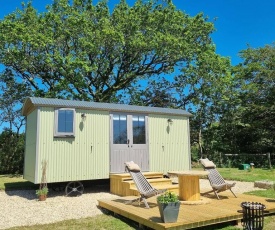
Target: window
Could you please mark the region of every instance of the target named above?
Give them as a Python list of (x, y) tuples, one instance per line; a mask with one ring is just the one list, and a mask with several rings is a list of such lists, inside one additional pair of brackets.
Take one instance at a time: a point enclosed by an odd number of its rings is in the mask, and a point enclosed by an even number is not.
[(55, 119), (54, 136), (58, 137), (73, 136), (74, 136), (75, 132), (74, 124), (75, 122), (75, 109), (65, 108), (60, 108), (55, 110)]
[(126, 115), (118, 114), (114, 114), (113, 117), (113, 143), (116, 144), (126, 144), (127, 142), (127, 117)]
[(133, 124), (132, 123), (133, 129), (133, 144), (146, 144), (146, 141), (145, 136), (146, 138), (145, 131), (145, 116), (135, 115), (134, 114), (132, 118)]

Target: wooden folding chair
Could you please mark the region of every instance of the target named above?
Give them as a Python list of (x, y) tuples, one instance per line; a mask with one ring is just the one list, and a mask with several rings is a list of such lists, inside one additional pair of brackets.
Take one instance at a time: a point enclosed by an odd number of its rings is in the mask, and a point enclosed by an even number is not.
[(230, 190), (235, 197), (238, 198), (232, 190), (232, 187), (234, 187), (236, 183), (227, 183), (217, 170), (215, 164), (207, 158), (204, 159), (200, 159), (200, 161), (204, 169), (204, 170), (209, 172), (208, 177), (212, 190), (208, 192), (203, 193), (203, 194), (207, 194), (213, 192), (214, 192), (218, 199), (220, 199), (218, 195), (218, 193), (219, 193), (223, 191)]
[(145, 177), (140, 170), (139, 166), (132, 161), (130, 162), (126, 162), (125, 165), (125, 170), (130, 173), (131, 176), (140, 194), (140, 197), (136, 199), (126, 202), (127, 203), (132, 203), (136, 201), (140, 202), (143, 201), (147, 209), (149, 206), (146, 199), (157, 195), (165, 192), (167, 189), (158, 190), (153, 187), (152, 186)]

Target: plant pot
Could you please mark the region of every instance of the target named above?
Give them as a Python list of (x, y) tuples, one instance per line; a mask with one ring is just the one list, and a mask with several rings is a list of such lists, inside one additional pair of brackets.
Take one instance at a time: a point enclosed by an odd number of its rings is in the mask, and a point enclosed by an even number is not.
[(161, 218), (165, 224), (166, 223), (177, 222), (178, 215), (180, 206), (180, 202), (171, 202), (167, 204), (158, 202), (159, 211), (160, 211)]
[(42, 194), (38, 196), (38, 200), (41, 201), (45, 201), (47, 197), (47, 195), (46, 194)]

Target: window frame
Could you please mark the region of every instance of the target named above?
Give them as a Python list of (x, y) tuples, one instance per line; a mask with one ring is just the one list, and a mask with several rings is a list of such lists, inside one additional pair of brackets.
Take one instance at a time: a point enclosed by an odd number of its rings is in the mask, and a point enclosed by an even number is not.
[[(55, 108), (54, 115), (54, 137), (75, 137), (75, 126), (76, 112), (74, 108)], [(59, 132), (58, 129), (58, 121), (59, 111), (63, 111), (61, 110), (68, 110), (73, 111), (73, 131), (71, 132)]]

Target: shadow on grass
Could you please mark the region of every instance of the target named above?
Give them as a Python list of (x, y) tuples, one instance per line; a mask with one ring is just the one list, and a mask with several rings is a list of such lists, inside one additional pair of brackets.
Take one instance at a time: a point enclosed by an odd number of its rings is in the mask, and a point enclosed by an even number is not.
[[(32, 182), (26, 181), (17, 181), (13, 182), (6, 182), (4, 183), (5, 191), (8, 196), (17, 196), (30, 200), (37, 199), (36, 191), (39, 187), (39, 184), (33, 184)], [(84, 193), (90, 193), (105, 192), (109, 193), (110, 191), (110, 180), (108, 179), (106, 180), (84, 181), (82, 181), (84, 188)], [(48, 183), (47, 185), (49, 189), (49, 192), (47, 196), (48, 198), (53, 197), (61, 196), (65, 196), (65, 188), (68, 183), (69, 182), (59, 182), (57, 183)], [(11, 177), (17, 177), (13, 175), (12, 175)], [(7, 175), (4, 176), (7, 177)]]
[(4, 191), (11, 190), (21, 190), (36, 189), (37, 187), (38, 186), (22, 178), (22, 175), (18, 174), (6, 174), (4, 175), (0, 175), (0, 179), (1, 189), (6, 190)]
[(37, 189), (38, 187), (38, 185), (36, 185), (30, 182), (26, 181), (21, 181), (23, 182), (10, 182), (4, 183), (5, 189), (6, 191), (15, 190), (30, 190)]

